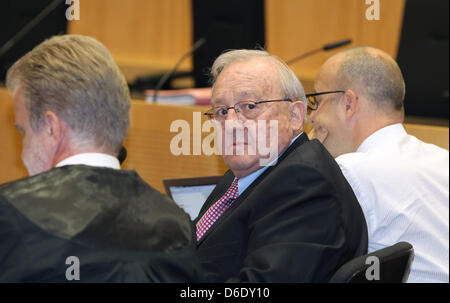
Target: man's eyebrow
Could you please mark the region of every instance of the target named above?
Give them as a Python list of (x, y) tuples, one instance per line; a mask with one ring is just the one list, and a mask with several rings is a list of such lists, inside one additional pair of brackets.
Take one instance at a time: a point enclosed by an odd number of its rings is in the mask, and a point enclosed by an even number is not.
[(217, 106), (223, 105), (224, 101), (223, 98), (219, 97), (218, 98), (212, 99), (211, 100), (211, 105), (212, 107)]
[[(258, 92), (253, 91), (255, 90), (243, 90), (238, 92), (234, 95), (234, 99), (238, 101), (257, 101), (261, 100), (261, 94)], [(211, 102), (212, 107), (216, 106), (220, 106), (225, 105), (226, 101), (224, 100), (226, 100), (223, 96), (219, 96), (214, 99), (212, 97)]]

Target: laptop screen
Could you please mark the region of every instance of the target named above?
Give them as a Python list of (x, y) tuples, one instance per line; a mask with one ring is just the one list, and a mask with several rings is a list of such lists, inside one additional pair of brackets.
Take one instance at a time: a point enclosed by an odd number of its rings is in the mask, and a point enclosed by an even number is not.
[(185, 178), (177, 179), (171, 179), (163, 180), (163, 182), (166, 192), (174, 201), (180, 207), (190, 216), (191, 220), (196, 219), (204, 203), (219, 181), (223, 176), (213, 176), (211, 177)]

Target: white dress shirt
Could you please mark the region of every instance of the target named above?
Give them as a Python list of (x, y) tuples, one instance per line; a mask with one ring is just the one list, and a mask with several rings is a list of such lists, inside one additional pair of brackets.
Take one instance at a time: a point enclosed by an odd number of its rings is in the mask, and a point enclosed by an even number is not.
[(382, 128), (371, 135), (363, 142), (355, 153), (344, 154), (336, 159), (343, 173), (352, 187), (364, 213), (368, 227), (370, 252), (404, 241), (411, 243), (414, 247), (415, 255), (408, 282), (449, 282), (449, 152), (437, 146), (425, 143), (412, 136), (407, 134), (401, 123)]
[(120, 163), (118, 159), (110, 155), (101, 153), (83, 153), (77, 154), (69, 157), (59, 162), (55, 167), (59, 167), (67, 165), (84, 165), (100, 167), (104, 167), (116, 169), (120, 169)]

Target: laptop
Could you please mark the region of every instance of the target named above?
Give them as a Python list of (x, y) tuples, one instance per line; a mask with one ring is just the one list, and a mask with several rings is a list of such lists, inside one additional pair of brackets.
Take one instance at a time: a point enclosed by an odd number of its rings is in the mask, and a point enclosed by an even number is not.
[(170, 179), (163, 180), (163, 184), (167, 195), (174, 200), (174, 202), (190, 215), (191, 220), (196, 219), (203, 205), (207, 198), (214, 189), (222, 177), (223, 176), (209, 176), (207, 177), (186, 178)]

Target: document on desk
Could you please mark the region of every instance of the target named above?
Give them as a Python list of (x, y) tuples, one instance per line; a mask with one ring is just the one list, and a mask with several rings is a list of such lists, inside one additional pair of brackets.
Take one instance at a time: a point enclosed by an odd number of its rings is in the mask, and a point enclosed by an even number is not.
[[(176, 94), (172, 95), (157, 95), (156, 99), (156, 103), (166, 104), (171, 105), (194, 105), (196, 101), (196, 100), (195, 96), (188, 94), (182, 94), (174, 95)], [(154, 102), (153, 100), (153, 96), (151, 95), (147, 95), (146, 97), (146, 101), (149, 102)]]
[[(207, 106), (210, 105), (211, 97), (211, 88), (193, 88), (189, 89), (183, 89), (165, 90), (161, 90), (157, 92), (156, 97), (156, 103), (168, 104), (177, 105), (203, 105)], [(147, 102), (152, 103), (154, 98), (155, 90), (146, 90), (145, 94), (145, 98)]]

